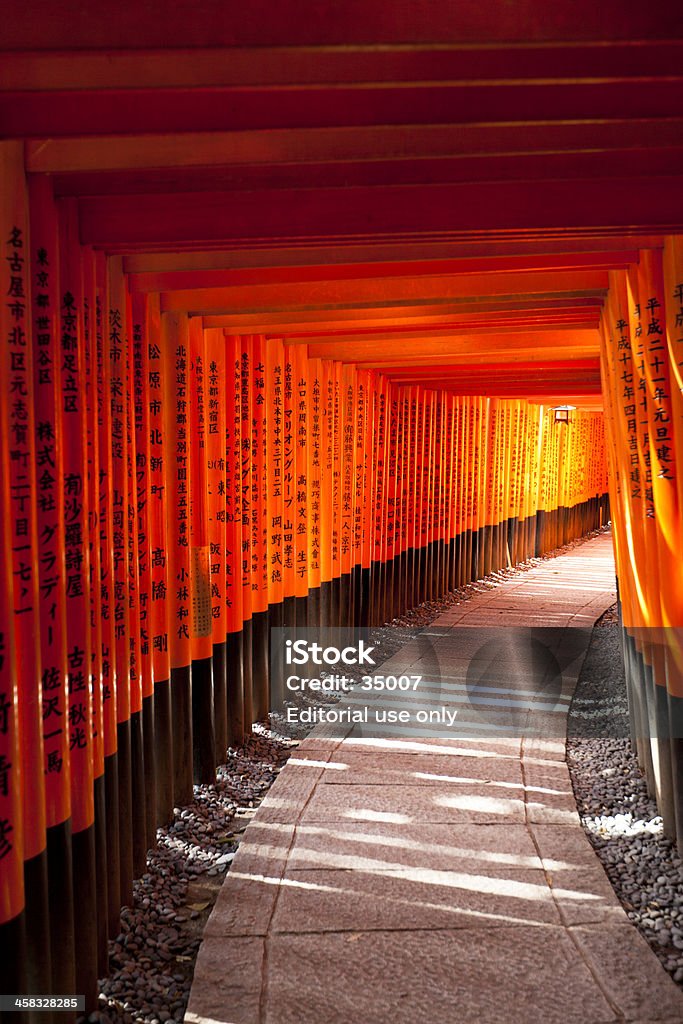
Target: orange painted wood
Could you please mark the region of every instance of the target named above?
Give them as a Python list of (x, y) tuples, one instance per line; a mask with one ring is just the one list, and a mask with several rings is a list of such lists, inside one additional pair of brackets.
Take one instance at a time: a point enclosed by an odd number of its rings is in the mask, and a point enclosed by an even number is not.
[(93, 769), (94, 779), (101, 779), (105, 769), (104, 702), (105, 668), (108, 676), (109, 667), (104, 660), (103, 639), (107, 634), (102, 615), (103, 603), (100, 581), (102, 577), (101, 547), (98, 542), (100, 470), (98, 387), (98, 350), (103, 344), (103, 330), (102, 313), (97, 294), (97, 258), (92, 250), (84, 249), (82, 253), (84, 297), (83, 307), (84, 361), (86, 388), (86, 457), (88, 504), (87, 536), (89, 545), (91, 662), (90, 680), (92, 704)]
[(654, 233), (681, 229), (675, 216), (678, 181), (674, 175), (655, 177), (645, 175), (629, 179), (610, 178), (581, 181), (566, 180), (426, 185), (417, 190), (405, 185), (389, 185), (378, 193), (375, 188), (319, 189), (297, 191), (296, 204), (284, 203), (278, 189), (247, 192), (193, 193), (159, 195), (86, 197), (80, 200), (82, 241), (103, 246), (125, 245), (127, 251), (179, 243), (232, 245), (236, 240), (274, 239), (304, 241), (363, 237), (369, 233), (387, 238), (413, 235), (423, 238), (437, 231), (442, 239), (464, 232), (486, 231), (499, 241), (502, 232), (519, 231), (527, 238), (554, 235), (560, 230), (624, 231), (636, 224)]
[(294, 267), (273, 267), (183, 270), (133, 273), (129, 276), (131, 291), (171, 292), (197, 289), (232, 288), (246, 285), (261, 286), (305, 282), (311, 283), (336, 281), (415, 278), (473, 275), (478, 277), (504, 273), (564, 272), (582, 270), (617, 269), (638, 261), (638, 249), (537, 254), (530, 256), (486, 257), (436, 260), (404, 260), (392, 262), (380, 261), (368, 263), (320, 265), (302, 265)]
[(226, 358), (224, 333), (218, 328), (204, 332), (204, 347), (206, 362), (205, 400), (206, 434), (208, 533), (209, 549), (209, 573), (212, 627), (212, 645), (224, 643), (227, 633), (227, 617), (225, 576), (226, 568)]
[(309, 584), (312, 589), (319, 589), (322, 579), (322, 555), (321, 551), (323, 543), (322, 523), (323, 515), (322, 507), (323, 499), (323, 462), (324, 458), (323, 443), (324, 399), (323, 370), (321, 360), (309, 359), (308, 364), (310, 391), (309, 407), (310, 421), (310, 430), (307, 448), (307, 471), (309, 506), (308, 529), (308, 568)]
[(244, 335), (238, 338), (238, 352), (240, 371), (240, 428), (241, 432), (239, 454), (238, 485), (241, 496), (241, 541), (239, 563), (241, 570), (242, 592), (242, 608), (244, 621), (250, 620), (254, 609), (254, 596), (252, 588), (252, 542), (253, 492), (252, 475), (253, 471), (252, 450), (253, 395), (252, 388), (253, 364), (252, 339), (251, 335)]
[(163, 340), (158, 296), (151, 295), (148, 300), (145, 312), (146, 367), (147, 371), (144, 399), (148, 408), (149, 438), (149, 478), (150, 584), (149, 628), (153, 663), (153, 677), (156, 682), (170, 680), (170, 647), (169, 634), (171, 629), (170, 612), (173, 600), (173, 589), (169, 574), (169, 555), (167, 549), (167, 524), (169, 493), (170, 454), (167, 443), (164, 425), (169, 397), (164, 385), (162, 344)]
[(135, 453), (132, 497), (136, 514), (133, 523), (137, 544), (134, 551), (138, 558), (134, 564), (138, 593), (139, 648), (138, 661), (142, 698), (152, 697), (154, 690), (152, 597), (152, 558), (151, 485), (151, 424), (148, 394), (150, 367), (149, 351), (150, 347), (148, 306), (150, 297), (131, 296), (133, 402)]
[(242, 491), (241, 475), (242, 471), (241, 446), (242, 436), (241, 411), (242, 383), (241, 378), (241, 338), (234, 336), (225, 336), (226, 387), (226, 430), (225, 451), (226, 467), (225, 484), (226, 506), (226, 566), (225, 570), (227, 626), (228, 633), (240, 633), (245, 617), (244, 602), (242, 560)]
[[(269, 425), (267, 433), (268, 498), (267, 519), (268, 585), (269, 605), (280, 605), (285, 597), (282, 542), (283, 538), (283, 504), (285, 401), (285, 350), (281, 340), (269, 339), (266, 348), (267, 374), (266, 378)], [(318, 495), (318, 516), (319, 512), (319, 499)]]
[[(4, 759), (6, 786), (0, 787), (1, 850), (0, 867), (0, 911), (3, 923), (16, 917), (24, 907), (23, 861), (45, 849), (44, 756), (41, 720), (40, 668), (36, 622), (39, 597), (34, 562), (36, 538), (33, 467), (32, 403), (33, 384), (28, 342), (30, 329), (28, 220), (24, 193), (21, 147), (5, 143), (0, 146), (0, 160), (5, 186), (0, 194), (0, 222), (3, 234), (3, 259), (0, 271), (3, 299), (0, 309), (0, 335), (3, 380), (17, 389), (14, 401), (8, 385), (0, 389), (0, 482), (9, 514), (0, 516), (0, 531), (6, 556), (0, 560), (0, 703), (5, 727), (0, 732), (0, 749)], [(28, 526), (22, 537), (21, 520)], [(16, 302), (16, 317), (10, 304)]]
[(161, 293), (162, 310), (208, 314), (226, 310), (247, 312), (264, 310), (273, 306), (284, 308), (315, 308), (331, 304), (353, 308), (373, 303), (379, 306), (402, 303), (498, 296), (530, 295), (563, 292), (601, 292), (607, 288), (607, 269), (589, 269), (475, 274), (446, 274), (400, 278), (388, 277), (285, 282), (240, 284), (182, 289)]
[[(316, 18), (292, 17), (290, 9), (271, 3), (245, 11), (231, 5), (228, 9), (218, 0), (201, 0), (200, 4), (182, 0), (170, 11), (164, 24), (164, 45), (185, 52), (191, 47), (207, 48), (228, 47), (251, 56), (251, 48), (277, 47), (275, 59), (267, 49), (262, 63), (267, 67), (274, 60), (272, 72), (276, 82), (290, 48), (304, 49), (299, 61), (305, 68), (320, 47), (321, 74), (330, 48), (342, 47), (340, 61), (346, 51), (370, 45), (385, 44), (390, 70), (407, 40), (425, 50), (424, 67), (429, 68), (433, 40), (439, 40), (441, 50), (453, 47), (458, 56), (475, 44), (469, 59), (475, 69), (481, 52), (491, 51), (488, 68), (496, 68), (495, 58), (512, 61), (511, 69), (523, 67), (523, 61), (540, 43), (552, 44), (541, 49), (547, 68), (555, 67), (557, 49), (552, 42), (572, 42), (578, 54), (568, 59), (567, 68), (595, 67), (606, 60), (608, 68), (618, 70), (623, 64), (622, 51), (617, 49), (613, 64), (599, 43), (636, 39), (650, 42), (656, 56), (659, 40), (667, 40), (670, 33), (670, 15), (668, 9), (632, 7), (625, 9), (615, 0), (607, 0), (598, 10), (587, 0), (561, 0), (551, 11), (537, 0), (521, 0), (513, 8), (497, 2), (493, 9), (473, 7), (444, 7), (433, 0), (417, 9), (403, 7), (389, 19), (381, 0), (352, 0), (343, 10), (327, 6)], [(116, 8), (97, 19), (79, 19), (80, 6), (73, 0), (49, 11), (40, 20), (17, 0), (6, 7), (7, 23), (4, 46), (9, 50), (125, 50), (133, 37), (141, 51), (156, 50), (159, 44), (158, 9)], [(238, 70), (250, 66), (243, 55)], [(166, 65), (173, 74), (173, 59)]]
[[(661, 37), (648, 41), (639, 33), (638, 62), (630, 61), (632, 42), (614, 39), (613, 25), (609, 29), (609, 47), (583, 39), (582, 45), (560, 46), (538, 42), (527, 45), (503, 45), (491, 43), (497, 32), (496, 25), (488, 24), (487, 40), (479, 43), (451, 41), (376, 48), (350, 44), (334, 48), (300, 44), (289, 47), (263, 45), (262, 39), (253, 47), (231, 43), (228, 49), (212, 40), (210, 48), (182, 44), (171, 51), (160, 49), (156, 35), (151, 47), (118, 50), (55, 52), (52, 45), (39, 53), (4, 51), (0, 88), (50, 89), (143, 88), (298, 84), (356, 82), (470, 81), (494, 79), (502, 84), (506, 80), (527, 77), (559, 81), (579, 78), (633, 80), (659, 75), (668, 77), (679, 73), (682, 47), (681, 40)], [(525, 133), (536, 127), (541, 141), (547, 125), (524, 124)], [(461, 144), (468, 152), (473, 147), (469, 138)], [(594, 128), (597, 141), (601, 125), (589, 126)], [(568, 131), (578, 128), (570, 123)], [(519, 136), (521, 126), (514, 125)]]
[(251, 448), (251, 520), (250, 524), (251, 550), (251, 580), (252, 610), (259, 613), (267, 611), (268, 606), (266, 512), (268, 497), (266, 466), (266, 438), (268, 415), (267, 405), (265, 340), (262, 335), (253, 335), (251, 340), (252, 373), (250, 438)]
[(189, 441), (190, 419), (189, 393), (190, 383), (190, 354), (187, 322), (172, 315), (161, 315), (161, 371), (165, 389), (164, 402), (166, 449), (166, 478), (168, 525), (168, 587), (173, 596), (169, 609), (169, 636), (170, 664), (172, 669), (189, 666), (191, 661), (191, 534), (189, 481), (192, 453)]
[(293, 418), (295, 489), (294, 543), (295, 547), (295, 595), (300, 598), (307, 597), (310, 584), (309, 576), (310, 568), (309, 533), (311, 509), (310, 485), (308, 465), (308, 451), (311, 441), (311, 388), (312, 384), (307, 353), (304, 347), (289, 349), (293, 365)]
[(113, 528), (114, 496), (112, 425), (112, 401), (110, 385), (111, 370), (109, 328), (109, 293), (106, 257), (101, 253), (96, 255), (96, 329), (98, 461), (99, 469), (97, 516), (99, 532), (100, 597), (102, 644), (103, 753), (106, 758), (117, 750), (117, 724), (118, 720), (117, 701), (115, 589), (115, 562)]
[(33, 179), (29, 183), (31, 213), (31, 284), (33, 343), (33, 381), (34, 385), (37, 505), (37, 548), (39, 581), (41, 679), (43, 707), (44, 772), (47, 828), (67, 820), (71, 812), (69, 732), (64, 723), (68, 720), (65, 570), (64, 492), (62, 434), (61, 360), (59, 326), (59, 245), (57, 213), (47, 179)]

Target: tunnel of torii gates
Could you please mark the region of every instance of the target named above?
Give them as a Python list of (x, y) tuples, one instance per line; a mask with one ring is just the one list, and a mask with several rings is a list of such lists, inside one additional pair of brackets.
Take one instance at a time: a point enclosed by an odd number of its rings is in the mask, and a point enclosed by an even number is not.
[[(494, 570), (547, 551), (612, 520), (632, 721), (640, 756), (671, 835), (683, 837), (681, 510), (683, 506), (683, 238), (664, 234), (647, 247), (590, 255), (570, 271), (552, 257), (538, 274), (568, 293), (591, 289), (593, 320), (589, 330), (566, 326), (549, 343), (574, 345), (567, 361), (536, 350), (533, 317), (519, 310), (498, 354), (483, 364), (472, 356), (487, 336), (478, 335), (459, 358), (421, 357), (420, 341), (395, 335), (383, 367), (369, 330), (360, 342), (311, 343), (306, 329), (280, 330), (216, 312), (260, 287), (278, 310), (292, 288), (287, 272), (271, 273), (263, 288), (257, 271), (238, 274), (227, 297), (209, 271), (176, 289), (126, 265), (122, 252), (84, 242), (75, 199), (55, 197), (50, 175), (25, 172), (23, 145), (1, 142), (2, 193), (0, 197), (2, 570), (0, 582), (0, 898), (3, 992), (84, 993), (94, 1006), (97, 978), (107, 971), (107, 947), (159, 825), (192, 796), (193, 781), (211, 781), (228, 744), (237, 744), (281, 697), (269, 677), (268, 638), (271, 625), (378, 624)], [(544, 290), (512, 262), (499, 274), (476, 262), (454, 278), (454, 293), (469, 297)], [(390, 279), (357, 274), (352, 283), (366, 306), (379, 296), (410, 294), (414, 267)], [(304, 286), (330, 302), (347, 292), (342, 267), (329, 285), (312, 274)], [(572, 405), (567, 422), (556, 422), (559, 404)]]
[[(106, 972), (106, 948), (159, 825), (192, 796), (193, 781), (211, 781), (228, 745), (238, 743), (280, 698), (269, 679), (268, 638), (270, 625), (378, 624), (491, 571), (546, 551), (608, 522), (611, 502), (635, 734), (671, 833), (682, 832), (678, 780), (683, 666), (675, 629), (681, 621), (680, 540), (681, 475), (676, 473), (676, 445), (682, 446), (683, 238), (670, 236), (608, 275), (599, 324), (604, 411), (576, 408), (560, 423), (552, 406), (534, 398), (533, 365), (524, 366), (531, 398), (505, 398), (508, 366), (500, 364), (494, 386), (473, 366), (439, 367), (430, 386), (414, 382), (409, 360), (386, 373), (356, 365), (351, 358), (321, 358), (312, 346), (263, 333), (237, 334), (179, 308), (123, 271), (122, 258), (81, 244), (73, 204), (54, 198), (48, 176), (24, 176), (22, 148), (3, 143), (2, 245), (2, 528), (0, 736), (0, 873), (3, 923), (3, 991), (85, 992), (93, 1002), (97, 975)], [(572, 371), (589, 380), (595, 359), (561, 371), (575, 401), (597, 389), (568, 383)]]

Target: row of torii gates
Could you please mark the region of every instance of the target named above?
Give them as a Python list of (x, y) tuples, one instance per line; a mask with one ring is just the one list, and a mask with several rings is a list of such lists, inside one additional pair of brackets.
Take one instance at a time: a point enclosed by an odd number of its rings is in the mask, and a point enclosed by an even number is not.
[(612, 522), (634, 737), (669, 832), (683, 844), (682, 725), (683, 279), (680, 203), (681, 43), (637, 15), (620, 13), (622, 40), (606, 48), (609, 27), (586, 5), (583, 35), (562, 48), (568, 28), (546, 11), (529, 41), (508, 24), (444, 23), (439, 46), (385, 20), (368, 40), (347, 39), (334, 11), (323, 11), (301, 47), (294, 26), (277, 16), (257, 47), (246, 28), (242, 41), (182, 39), (177, 13), (169, 20), (166, 52), (143, 11), (130, 48), (126, 7), (105, 51), (101, 25), (78, 23), (67, 40), (61, 20), (30, 22), (17, 4), (0, 70), (1, 294), (0, 482), (3, 530), (0, 587), (0, 907), (2, 992), (85, 993), (87, 1008), (96, 1006), (97, 978), (107, 971), (107, 945), (157, 830), (251, 729), (282, 698), (269, 674), (268, 638), (273, 625), (379, 625), (411, 607)]

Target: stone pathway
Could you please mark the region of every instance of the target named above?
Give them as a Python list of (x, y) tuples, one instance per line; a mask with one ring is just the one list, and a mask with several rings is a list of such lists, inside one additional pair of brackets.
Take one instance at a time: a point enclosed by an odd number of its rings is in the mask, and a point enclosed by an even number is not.
[[(323, 730), (305, 740), (286, 765), (247, 830), (204, 933), (186, 1018), (192, 1024), (471, 1024), (600, 1024), (617, 1021), (670, 1023), (683, 1021), (683, 997), (626, 917), (579, 823), (559, 732), (536, 730), (518, 737), (495, 727), (473, 736), (326, 739)], [(605, 534), (449, 610), (425, 631), (442, 680), (463, 678), (458, 631), (504, 623), (517, 625), (520, 637), (529, 625), (588, 626), (615, 600), (611, 539)], [(581, 665), (567, 665), (553, 709), (553, 723), (562, 715)], [(419, 664), (420, 645), (404, 647), (381, 671), (399, 671)], [(510, 706), (519, 697), (521, 682), (509, 668)]]

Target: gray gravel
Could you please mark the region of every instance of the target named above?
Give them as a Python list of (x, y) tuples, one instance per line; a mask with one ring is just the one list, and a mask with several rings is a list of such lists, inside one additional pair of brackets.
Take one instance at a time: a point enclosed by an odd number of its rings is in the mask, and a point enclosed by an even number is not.
[(246, 826), (292, 750), (292, 744), (259, 726), (242, 747), (227, 750), (226, 762), (217, 769), (217, 785), (195, 786), (193, 804), (175, 809), (173, 823), (157, 831), (158, 845), (148, 853), (146, 874), (134, 882), (133, 906), (122, 909), (120, 934), (109, 944), (110, 975), (100, 981), (100, 1010), (87, 1019), (108, 1024), (163, 1024), (183, 1021), (203, 929)]
[(627, 698), (615, 605), (596, 625), (570, 710), (568, 728), (568, 761), (577, 804), (584, 828), (626, 912), (676, 982), (683, 986), (683, 865), (674, 845), (663, 833), (662, 822), (655, 803), (648, 795), (645, 781), (629, 738)]

